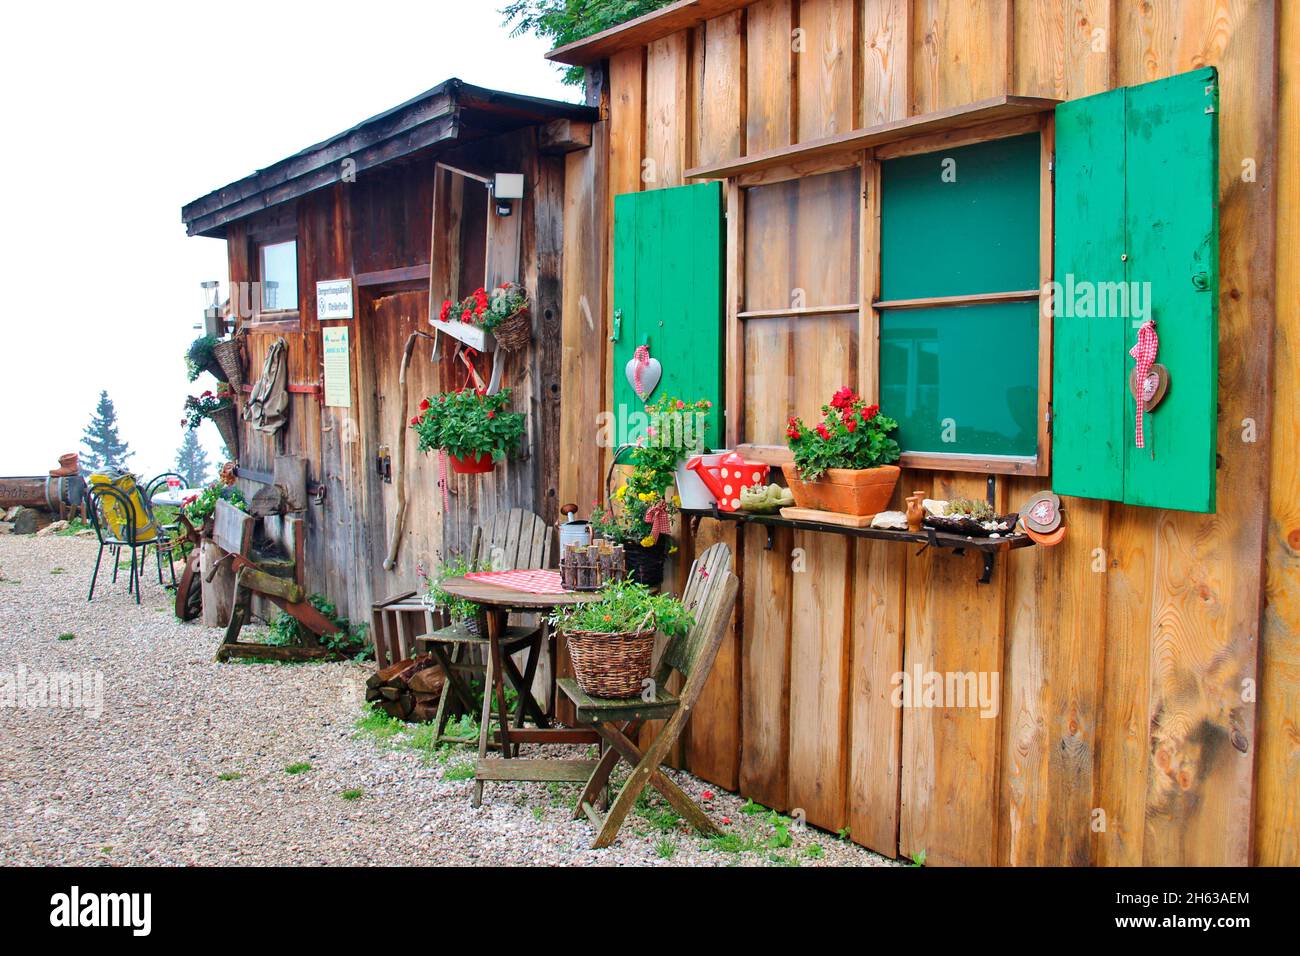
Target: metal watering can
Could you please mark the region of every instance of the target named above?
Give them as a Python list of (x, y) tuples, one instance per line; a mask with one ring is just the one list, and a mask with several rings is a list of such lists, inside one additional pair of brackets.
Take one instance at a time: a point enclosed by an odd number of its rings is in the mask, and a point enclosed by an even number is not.
[(577, 518), (576, 514), (578, 509), (576, 504), (567, 504), (561, 507), (561, 512), (568, 519), (558, 525), (560, 550), (562, 554), (571, 543), (585, 548), (593, 543), (594, 536), (593, 529), (589, 521)]

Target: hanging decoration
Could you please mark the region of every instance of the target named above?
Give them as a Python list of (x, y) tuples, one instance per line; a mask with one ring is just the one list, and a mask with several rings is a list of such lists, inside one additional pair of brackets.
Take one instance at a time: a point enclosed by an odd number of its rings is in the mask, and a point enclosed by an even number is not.
[[(1154, 320), (1148, 319), (1140, 325), (1137, 341), (1129, 353), (1137, 361), (1132, 380), (1142, 383), (1144, 392), (1147, 379), (1158, 353), (1159, 341)], [(1135, 444), (1137, 448), (1145, 448), (1144, 417), (1148, 409), (1145, 402), (1137, 401), (1135, 432)]]
[(644, 344), (636, 348), (633, 358), (628, 361), (625, 370), (628, 380), (637, 396), (644, 402), (654, 391), (662, 378), (662, 366), (658, 360), (650, 356), (648, 345)]

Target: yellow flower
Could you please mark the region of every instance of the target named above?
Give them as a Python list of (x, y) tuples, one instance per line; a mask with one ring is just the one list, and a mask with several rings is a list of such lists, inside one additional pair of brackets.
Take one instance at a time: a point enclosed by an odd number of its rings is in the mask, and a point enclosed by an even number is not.
[(640, 540), (641, 546), (649, 548), (653, 546), (655, 542), (654, 538), (651, 536), (647, 536)]
[(647, 502), (652, 501), (655, 497), (653, 493), (638, 493), (638, 499), (643, 502)]
[(681, 507), (681, 499), (679, 495), (674, 495), (672, 500), (675, 507)]
[(615, 497), (622, 499), (624, 498), (629, 487), (625, 484), (620, 486), (615, 493)]
[(671, 545), (668, 550), (668, 554), (673, 554), (677, 553), (679, 549), (676, 545)]

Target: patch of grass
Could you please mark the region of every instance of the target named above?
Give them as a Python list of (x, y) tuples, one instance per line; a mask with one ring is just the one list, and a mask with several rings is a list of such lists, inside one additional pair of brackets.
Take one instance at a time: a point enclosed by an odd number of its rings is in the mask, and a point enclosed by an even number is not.
[(776, 866), (793, 867), (797, 867), (801, 866), (799, 858), (793, 854), (786, 856), (781, 854), (773, 853), (768, 856), (768, 861)]
[(824, 851), (820, 844), (816, 843), (812, 843), (806, 848), (805, 852), (808, 857), (812, 859), (821, 859), (824, 855)]
[(105, 846), (101, 848), (100, 852), (104, 854), (108, 854), (112, 852), (113, 848), (110, 844), (110, 846)]
[(638, 796), (636, 803), (636, 814), (644, 819), (655, 829), (661, 832), (668, 832), (678, 829), (682, 821), (681, 817), (672, 807), (661, 801), (652, 798), (648, 789), (642, 791)]
[(655, 844), (655, 852), (657, 857), (661, 859), (670, 859), (675, 855), (677, 847), (671, 840), (666, 839), (662, 839)]
[(769, 808), (757, 803), (750, 797), (741, 808), (741, 812), (747, 815), (761, 815), (769, 812)]
[(540, 806), (533, 806), (531, 809), (532, 815), (535, 820), (539, 822), (543, 820), (545, 815), (545, 809)]
[(712, 851), (730, 854), (742, 854), (759, 848), (752, 838), (735, 833), (721, 833), (708, 838), (704, 841), (706, 848)]
[(355, 733), (354, 738), (368, 738), (383, 742), (391, 741), (396, 737), (404, 733), (406, 726), (403, 722), (388, 715), (372, 704), (367, 706), (365, 713), (354, 724)]
[(55, 567), (50, 570), (50, 575), (60, 575), (66, 573), (66, 570), (62, 567)]
[(284, 768), (284, 772), (289, 775), (298, 775), (312, 770), (312, 765), (308, 762), (299, 762), (288, 765)]
[(225, 782), (237, 781), (243, 777), (242, 773), (238, 771), (226, 771), (218, 774), (218, 780)]
[(464, 761), (447, 766), (443, 774), (443, 779), (451, 781), (459, 781), (471, 779), (475, 776), (476, 769), (475, 764), (469, 761)]
[(340, 796), (344, 801), (355, 801), (361, 799), (364, 795), (364, 790), (361, 788), (352, 788), (341, 791)]
[(62, 641), (70, 641), (76, 639), (76, 635), (71, 632), (65, 632), (58, 635), (57, 640)]

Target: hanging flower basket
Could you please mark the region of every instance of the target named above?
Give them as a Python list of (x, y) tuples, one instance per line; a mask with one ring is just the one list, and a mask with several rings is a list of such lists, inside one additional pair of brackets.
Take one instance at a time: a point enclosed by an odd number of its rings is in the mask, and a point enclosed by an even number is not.
[(500, 348), (509, 351), (516, 351), (526, 348), (531, 339), (532, 324), (529, 304), (525, 300), (516, 310), (505, 318), (492, 332)]
[(492, 472), (495, 466), (495, 462), (490, 452), (486, 452), (476, 456), (461, 457), (449, 454), (450, 463), (453, 471), (460, 474), (483, 474)]
[(238, 439), (237, 413), (233, 405), (212, 412), (208, 417), (214, 422), (229, 453), (232, 457), (237, 455), (239, 447)]
[(511, 282), (506, 282), (490, 291), (480, 288), (456, 303), (450, 299), (444, 300), (438, 315), (430, 321), (437, 329), (480, 351), (490, 351), (494, 345), (508, 351), (520, 350), (526, 347), (531, 339), (531, 320), (528, 297), (523, 287)]
[(221, 372), (217, 377), (229, 382), (236, 391), (244, 385), (244, 377), (240, 341), (233, 339), (221, 341), (214, 345), (212, 351)]

